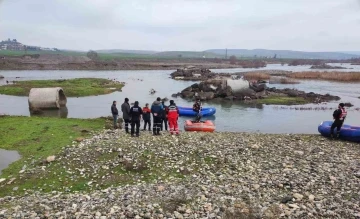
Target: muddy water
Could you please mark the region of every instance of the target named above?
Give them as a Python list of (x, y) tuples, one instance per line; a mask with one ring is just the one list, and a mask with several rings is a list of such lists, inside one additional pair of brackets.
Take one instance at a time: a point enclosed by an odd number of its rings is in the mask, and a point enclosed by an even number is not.
[[(5, 80), (0, 81), (1, 84), (6, 80), (31, 80), (77, 78), (91, 77), (115, 79), (119, 81), (123, 81), (127, 83), (122, 92), (116, 92), (106, 95), (95, 96), (80, 98), (68, 98), (67, 108), (62, 111), (54, 111), (48, 112), (53, 116), (79, 118), (93, 118), (110, 115), (110, 107), (113, 100), (117, 100), (120, 105), (125, 97), (129, 98), (130, 102), (139, 101), (142, 107), (146, 102), (151, 104), (158, 96), (171, 98), (171, 94), (177, 93), (194, 82), (176, 81), (169, 78), (170, 70), (159, 70), (125, 71), (0, 71), (0, 74), (5, 76)], [(217, 131), (255, 132), (270, 133), (317, 133), (317, 127), (320, 122), (324, 120), (331, 120), (332, 116), (333, 108), (337, 106), (339, 102), (334, 102), (323, 105), (308, 104), (303, 107), (321, 109), (323, 110), (300, 110), (300, 108), (262, 105), (251, 108), (236, 102), (222, 102), (220, 103), (205, 103), (205, 106), (214, 106), (217, 110), (215, 117), (210, 118), (216, 125)], [(360, 83), (347, 84), (332, 82), (310, 81), (303, 81), (299, 84), (293, 85), (273, 85), (279, 88), (294, 88), (310, 92), (320, 93), (324, 94), (328, 93), (340, 96), (342, 101), (349, 102), (355, 105), (349, 112), (346, 123), (353, 125), (360, 125), (360, 112), (354, 109), (360, 106), (360, 98)], [(0, 95), (0, 114), (21, 115), (29, 116), (27, 97), (19, 97)], [(174, 98), (175, 102), (180, 106), (189, 106), (193, 104), (180, 98)], [(299, 67), (291, 68), (287, 66), (276, 65), (272, 65), (273, 69), (282, 67), (282, 70), (290, 70), (297, 71)], [(215, 72), (238, 72), (238, 69), (216, 69)], [(183, 117), (179, 120), (181, 129), (183, 127), (183, 123), (187, 118)], [(153, 88), (158, 92), (154, 95), (150, 95), (149, 92)]]
[(9, 151), (1, 149), (0, 150), (0, 179), (1, 177), (1, 171), (6, 168), (7, 168), (10, 163), (17, 161), (21, 157), (18, 153), (17, 151)]

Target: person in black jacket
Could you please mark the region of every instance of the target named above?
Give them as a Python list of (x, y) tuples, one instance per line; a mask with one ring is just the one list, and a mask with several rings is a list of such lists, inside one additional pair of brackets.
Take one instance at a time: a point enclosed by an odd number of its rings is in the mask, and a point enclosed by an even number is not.
[(331, 133), (330, 133), (332, 138), (334, 138), (334, 130), (336, 126), (337, 130), (336, 138), (339, 138), (340, 134), (340, 131), (345, 119), (347, 115), (347, 112), (345, 108), (345, 104), (344, 103), (340, 103), (337, 110), (334, 111), (333, 116), (334, 121), (331, 127)]
[(163, 131), (163, 126), (164, 124), (164, 128), (167, 132), (168, 128), (168, 121), (166, 113), (166, 107), (164, 103), (164, 101), (161, 102), (163, 103), (161, 103), (163, 107), (161, 115), (162, 119), (161, 117), (161, 123), (160, 130)]
[(125, 130), (128, 135), (129, 133), (128, 125), (130, 121), (130, 117), (129, 114), (130, 108), (129, 99), (127, 98), (125, 98), (125, 100), (123, 104), (121, 105), (121, 109), (123, 113), (123, 118), (125, 125)]
[(199, 99), (196, 99), (196, 101), (193, 106), (193, 111), (197, 113), (196, 114), (195, 122), (200, 122), (202, 116), (201, 111), (201, 104)]
[(116, 103), (118, 102), (114, 101), (113, 102), (113, 103), (111, 107), (111, 111), (113, 116), (114, 128), (115, 130), (117, 127), (118, 111), (118, 110), (116, 106)]
[(163, 106), (160, 101), (161, 101), (161, 98), (159, 96), (153, 103), (151, 107), (151, 112), (153, 115), (153, 135), (160, 135), (161, 123), (161, 115), (163, 108)]
[(139, 107), (139, 102), (137, 101), (135, 101), (134, 106), (130, 108), (129, 115), (131, 118), (131, 136), (134, 137), (135, 131), (135, 125), (136, 127), (136, 137), (139, 137), (139, 133), (140, 125), (141, 116), (143, 113), (141, 107)]

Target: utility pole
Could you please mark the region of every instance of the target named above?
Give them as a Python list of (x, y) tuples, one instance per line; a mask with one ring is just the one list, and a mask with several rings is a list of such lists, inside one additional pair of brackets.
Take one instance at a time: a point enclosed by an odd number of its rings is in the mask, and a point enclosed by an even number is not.
[(225, 59), (227, 59), (227, 47), (226, 50)]

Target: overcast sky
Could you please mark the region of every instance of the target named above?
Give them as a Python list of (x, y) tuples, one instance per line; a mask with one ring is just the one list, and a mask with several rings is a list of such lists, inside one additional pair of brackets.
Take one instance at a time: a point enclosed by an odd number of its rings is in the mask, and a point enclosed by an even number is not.
[(0, 0), (0, 39), (15, 38), (24, 44), (65, 49), (85, 50), (94, 49), (135, 49), (164, 51), (169, 50), (202, 50), (215, 48), (274, 49), (284, 49), (308, 51), (360, 51), (360, 0)]

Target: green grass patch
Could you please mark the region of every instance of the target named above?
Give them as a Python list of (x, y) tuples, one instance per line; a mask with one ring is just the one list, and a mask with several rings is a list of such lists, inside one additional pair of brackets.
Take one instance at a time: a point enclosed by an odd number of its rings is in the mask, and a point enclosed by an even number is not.
[(257, 103), (271, 105), (299, 105), (309, 103), (304, 98), (300, 97), (293, 97), (275, 96), (271, 96), (263, 99), (259, 99), (258, 98)]
[(77, 97), (97, 95), (106, 94), (111, 93), (115, 91), (120, 91), (124, 85), (121, 83), (106, 79), (96, 78), (76, 78), (78, 79), (58, 80), (40, 80), (22, 81), (18, 81), (14, 84), (5, 85), (0, 87), (0, 94), (22, 96), (27, 96), (32, 88), (38, 88), (59, 87), (63, 88), (66, 96), (71, 97)]
[(39, 55), (51, 54), (56, 55), (75, 56), (86, 56), (86, 52), (68, 51), (26, 51), (28, 52), (22, 51), (4, 50), (0, 50), (0, 56), (15, 56), (30, 55), (41, 54)]
[[(16, 177), (25, 164), (29, 167), (33, 165), (37, 166), (39, 161), (49, 156), (58, 154), (65, 146), (70, 145), (72, 141), (79, 137), (88, 137), (91, 130), (98, 130), (102, 129), (105, 123), (105, 119), (65, 119), (55, 118), (27, 117), (0, 116), (0, 148), (7, 150), (16, 150), (21, 154), (21, 159), (9, 165), (7, 169), (3, 170), (0, 178), (9, 178)], [(11, 186), (18, 186), (22, 189), (29, 189), (34, 187), (34, 185), (50, 184), (54, 183), (54, 187), (63, 185), (67, 180), (59, 181), (59, 179), (64, 178), (64, 171), (60, 171), (57, 175), (51, 171), (43, 175), (33, 175), (17, 178)], [(6, 186), (0, 189), (0, 197), (10, 193), (10, 186)], [(47, 181), (45, 177), (52, 179)]]

